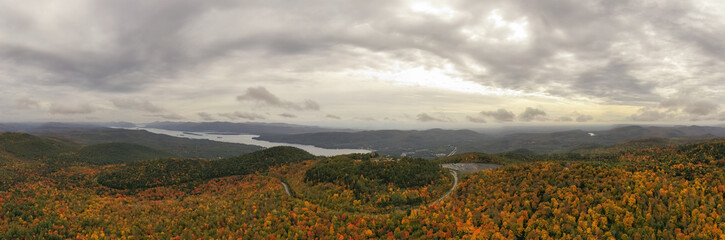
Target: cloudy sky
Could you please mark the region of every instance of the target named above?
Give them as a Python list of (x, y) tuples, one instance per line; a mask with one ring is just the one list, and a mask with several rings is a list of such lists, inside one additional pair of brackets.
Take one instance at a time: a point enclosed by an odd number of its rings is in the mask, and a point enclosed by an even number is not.
[(275, 0), (243, 1), (128, 0), (120, 1), (26, 1), (0, 0), (0, 121), (129, 121), (133, 122), (182, 121), (286, 122), (330, 126), (448, 128), (527, 124), (601, 124), (627, 123), (722, 124), (725, 120), (725, 6), (721, 0), (611, 0), (591, 1), (569, 0), (505, 0), (403, 1), (383, 0), (352, 1), (330, 0), (288, 1)]

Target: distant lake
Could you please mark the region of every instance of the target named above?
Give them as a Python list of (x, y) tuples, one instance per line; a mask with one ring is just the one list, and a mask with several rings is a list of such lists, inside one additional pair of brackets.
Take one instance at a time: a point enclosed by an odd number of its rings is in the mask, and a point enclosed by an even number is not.
[(260, 135), (251, 135), (219, 133), (192, 132), (184, 131), (177, 131), (149, 128), (127, 128), (130, 129), (145, 130), (152, 133), (161, 134), (177, 137), (193, 139), (204, 139), (221, 142), (237, 143), (260, 146), (268, 148), (278, 146), (290, 146), (302, 149), (314, 155), (321, 156), (331, 156), (354, 153), (370, 153), (372, 150), (358, 149), (332, 149), (320, 148), (315, 146), (298, 144), (281, 143), (252, 139)]

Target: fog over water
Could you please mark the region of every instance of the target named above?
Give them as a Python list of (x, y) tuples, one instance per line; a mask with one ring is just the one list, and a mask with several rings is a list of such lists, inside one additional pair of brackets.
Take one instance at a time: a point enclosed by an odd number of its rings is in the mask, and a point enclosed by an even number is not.
[(332, 156), (353, 153), (368, 153), (372, 150), (360, 149), (329, 149), (308, 145), (271, 142), (267, 141), (252, 139), (260, 135), (232, 134), (221, 134), (198, 132), (190, 132), (166, 130), (151, 128), (131, 128), (133, 129), (144, 130), (153, 133), (192, 139), (204, 139), (221, 142), (237, 143), (260, 146), (268, 148), (278, 146), (290, 146), (302, 149), (314, 155), (323, 156)]

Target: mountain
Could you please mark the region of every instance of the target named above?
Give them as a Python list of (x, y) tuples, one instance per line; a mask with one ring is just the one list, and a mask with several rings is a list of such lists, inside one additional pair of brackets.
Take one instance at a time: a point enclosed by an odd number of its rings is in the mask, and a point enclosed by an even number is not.
[(8, 154), (18, 158), (33, 160), (46, 156), (54, 156), (62, 153), (74, 151), (81, 147), (79, 144), (54, 138), (35, 136), (23, 133), (0, 133), (0, 154)]
[(144, 160), (175, 157), (172, 154), (137, 144), (127, 143), (105, 143), (101, 144), (92, 145), (81, 148), (76, 154), (68, 156), (75, 160), (100, 165), (104, 165), (124, 163), (140, 160)]
[(283, 135), (262, 135), (257, 139), (270, 141), (314, 145), (319, 147), (332, 148), (362, 148), (373, 149), (383, 154), (390, 155), (398, 155), (403, 154), (431, 158), (444, 156), (451, 152), (476, 152), (499, 153), (525, 149), (537, 153), (566, 152), (575, 149), (607, 146), (631, 140), (656, 137), (663, 138), (708, 138), (725, 136), (725, 128), (697, 126), (651, 127), (635, 126), (624, 126), (608, 130), (592, 131), (575, 130), (546, 133), (518, 133), (495, 137), (466, 130), (450, 130), (434, 129), (422, 131), (412, 131), (392, 130), (352, 132), (334, 132), (299, 134)]
[(299, 134), (323, 132), (345, 132), (350, 130), (326, 128), (311, 126), (298, 125), (281, 123), (257, 123), (253, 122), (243, 123), (221, 122), (154, 122), (147, 125), (144, 127), (178, 131), (199, 132), (213, 132), (224, 133), (245, 134), (264, 135), (287, 134)]
[(141, 130), (116, 129), (99, 127), (95, 128), (62, 128), (55, 127), (51, 128), (40, 128), (33, 131), (36, 135), (50, 136), (75, 142), (85, 145), (89, 145), (107, 143), (131, 143), (162, 151), (179, 157), (212, 159), (235, 156), (263, 149), (264, 148), (258, 146), (234, 143), (227, 143), (208, 140), (180, 138), (160, 134), (156, 134)]
[(182, 183), (236, 175), (243, 175), (265, 171), (271, 167), (315, 159), (315, 156), (301, 149), (285, 146), (279, 146), (257, 151), (234, 157), (216, 160), (184, 159), (160, 159), (144, 161), (136, 161), (123, 165), (114, 166), (101, 173), (98, 179), (100, 184), (117, 189), (131, 189), (173, 185)]
[(468, 145), (483, 141), (489, 138), (485, 135), (469, 130), (453, 130), (432, 129), (423, 131), (413, 130), (385, 130), (353, 132), (331, 132), (284, 135), (262, 135), (256, 139), (277, 142), (282, 142), (312, 145), (327, 148), (334, 148), (373, 149), (381, 154), (394, 155), (398, 155), (403, 154), (424, 157), (433, 157), (433, 154), (443, 152), (448, 153), (455, 149), (450, 145)]

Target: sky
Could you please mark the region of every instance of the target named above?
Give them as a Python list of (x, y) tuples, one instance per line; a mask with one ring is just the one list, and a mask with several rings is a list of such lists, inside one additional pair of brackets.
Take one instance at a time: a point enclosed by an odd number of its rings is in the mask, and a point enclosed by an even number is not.
[(469, 0), (434, 1), (402, 0), (217, 1), (157, 0), (92, 1), (87, 0), (39, 1), (0, 0), (0, 122), (49, 121), (97, 122), (124, 121), (143, 123), (158, 121), (182, 121), (279, 122), (327, 126), (373, 128), (478, 128), (486, 126), (608, 124), (725, 124), (725, 2), (718, 0), (604, 0), (598, 1), (560, 0)]

